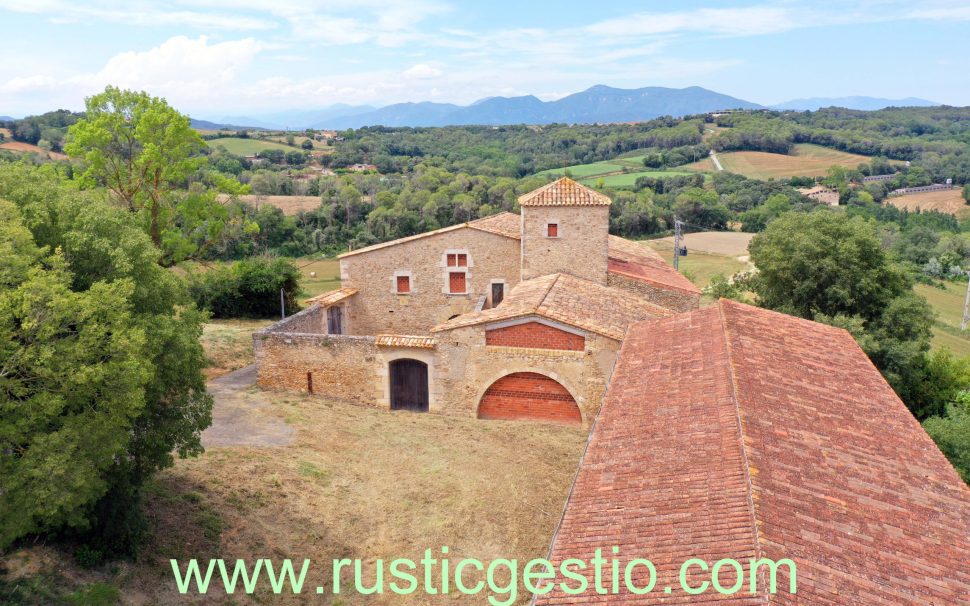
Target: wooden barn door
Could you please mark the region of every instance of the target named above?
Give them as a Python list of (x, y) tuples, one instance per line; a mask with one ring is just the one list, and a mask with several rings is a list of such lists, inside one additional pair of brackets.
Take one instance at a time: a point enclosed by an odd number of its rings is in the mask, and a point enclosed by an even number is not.
[(327, 307), (327, 312), (328, 334), (337, 335), (343, 334), (342, 327), (342, 308), (338, 306), (333, 306), (328, 308)]
[(391, 410), (408, 410), (418, 412), (427, 412), (429, 408), (428, 373), (428, 367), (425, 363), (411, 359), (403, 359), (390, 362), (390, 386)]

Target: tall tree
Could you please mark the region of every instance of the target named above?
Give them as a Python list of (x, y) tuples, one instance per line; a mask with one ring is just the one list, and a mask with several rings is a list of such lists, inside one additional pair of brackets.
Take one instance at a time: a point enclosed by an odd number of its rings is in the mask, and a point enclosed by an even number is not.
[(86, 99), (85, 117), (72, 125), (69, 131), (69, 143), (64, 149), (69, 155), (83, 159), (85, 167), (79, 178), (85, 186), (105, 185), (129, 210), (143, 214), (148, 233), (156, 247), (162, 245), (164, 227), (174, 214), (174, 204), (170, 195), (172, 191), (185, 184), (187, 176), (204, 164), (205, 160), (200, 154), (205, 145), (198, 133), (191, 128), (189, 119), (175, 110), (163, 99), (139, 92), (108, 86), (105, 91)]
[(132, 553), (142, 528), (139, 489), (152, 473), (173, 463), (174, 455), (187, 456), (201, 452), (200, 432), (211, 423), (211, 398), (206, 394), (204, 375), (205, 357), (199, 342), (204, 316), (193, 306), (183, 281), (158, 263), (160, 253), (129, 213), (106, 202), (93, 192), (79, 192), (60, 183), (53, 169), (0, 164), (0, 198), (15, 204), (2, 206), (0, 249), (0, 474), (0, 548), (27, 532), (73, 529), (104, 553)]

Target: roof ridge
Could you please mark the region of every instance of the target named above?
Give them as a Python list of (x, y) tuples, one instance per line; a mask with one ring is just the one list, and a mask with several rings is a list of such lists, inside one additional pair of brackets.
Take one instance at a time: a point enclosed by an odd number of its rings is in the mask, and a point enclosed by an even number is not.
[[(735, 406), (735, 418), (737, 425), (739, 443), (742, 460), (742, 469), (746, 482), (747, 503), (749, 508), (752, 533), (754, 540), (755, 561), (760, 561), (762, 557), (762, 550), (761, 543), (762, 535), (759, 527), (754, 496), (753, 483), (745, 438), (744, 423), (742, 416), (734, 360), (734, 354), (728, 329), (727, 317), (725, 311), (726, 299), (720, 298), (717, 303), (722, 335), (724, 341), (727, 360), (727, 368), (731, 385), (731, 397)], [(769, 604), (769, 597), (766, 592), (759, 595), (765, 604)], [(758, 586), (758, 591), (762, 593), (763, 579), (759, 579)], [(764, 566), (758, 574), (764, 575)]]
[(563, 274), (560, 272), (555, 273), (550, 275), (555, 276), (546, 289), (542, 296), (539, 300), (534, 309), (537, 312), (544, 304), (546, 299), (549, 295), (554, 286), (556, 285)]

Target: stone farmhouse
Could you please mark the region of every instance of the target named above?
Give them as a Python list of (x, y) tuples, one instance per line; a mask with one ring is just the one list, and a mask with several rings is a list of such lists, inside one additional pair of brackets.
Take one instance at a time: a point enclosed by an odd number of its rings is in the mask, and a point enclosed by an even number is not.
[[(347, 253), (341, 257), (342, 288), (316, 298), (310, 308), (254, 335), (260, 385), (314, 392), (371, 405), (492, 419), (526, 419), (581, 424), (592, 429), (547, 555), (550, 562), (589, 561), (596, 550), (621, 549), (623, 561), (647, 557), (656, 565), (655, 590), (644, 594), (598, 592), (593, 567), (570, 568), (588, 581), (579, 595), (565, 593), (557, 575), (550, 592), (532, 597), (535, 605), (616, 604), (768, 604), (812, 606), (947, 606), (970, 603), (970, 490), (847, 331), (727, 300), (699, 309), (699, 291), (647, 248), (607, 234), (609, 199), (566, 178), (520, 197), (521, 215), (507, 213)], [(770, 593), (764, 566), (749, 591), (749, 569), (722, 577), (723, 585), (745, 591), (689, 595), (679, 588), (681, 565), (695, 558), (710, 564), (729, 558), (742, 565), (762, 559), (795, 562), (797, 593), (790, 593), (791, 567), (777, 567), (777, 593)], [(686, 581), (694, 589), (712, 580), (711, 571), (694, 566)], [(652, 581), (642, 565), (632, 574), (632, 584), (642, 589)]]
[(521, 214), (505, 213), (349, 252), (340, 257), (341, 288), (312, 299), (309, 308), (253, 335), (260, 386), (301, 390), (358, 403), (390, 408), (501, 419), (533, 419), (589, 425), (599, 408), (628, 325), (639, 320), (664, 317), (699, 307), (699, 290), (647, 247), (608, 234), (610, 199), (565, 177), (520, 197)]

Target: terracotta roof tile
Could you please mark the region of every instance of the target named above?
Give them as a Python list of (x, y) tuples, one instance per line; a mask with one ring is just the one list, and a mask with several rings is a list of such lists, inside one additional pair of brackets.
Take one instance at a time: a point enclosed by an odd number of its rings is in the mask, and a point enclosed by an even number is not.
[(563, 177), (555, 181), (519, 197), (520, 206), (609, 206), (612, 202), (609, 197), (585, 186), (567, 177)]
[[(568, 596), (555, 592), (537, 599), (537, 604), (696, 604), (700, 603), (899, 606), (967, 604), (970, 587), (970, 491), (848, 333), (839, 329), (723, 300), (717, 306), (631, 326), (553, 543), (551, 559), (590, 558), (594, 549), (620, 545), (626, 558), (647, 557), (657, 566), (659, 591), (643, 596)], [(797, 593), (688, 596), (680, 590), (677, 576), (681, 563), (694, 556), (712, 562), (722, 558), (790, 558), (797, 563)], [(779, 572), (779, 586), (787, 588), (787, 577)]]
[(401, 347), (414, 348), (433, 349), (437, 343), (433, 337), (421, 336), (383, 334), (376, 336), (376, 345), (387, 347)]
[(494, 215), (487, 216), (468, 223), (468, 227), (481, 230), (519, 240), (521, 237), (521, 215), (508, 212), (501, 212)]
[(660, 255), (645, 245), (616, 236), (610, 235), (608, 241), (608, 273), (613, 273), (652, 284), (660, 288), (677, 290), (694, 294), (700, 294), (700, 289), (666, 262)]
[(345, 287), (318, 295), (307, 300), (307, 304), (317, 304), (325, 307), (330, 306), (354, 295), (359, 292), (357, 288)]
[(634, 321), (671, 315), (673, 312), (625, 291), (604, 286), (565, 274), (553, 274), (521, 282), (512, 288), (498, 307), (462, 315), (445, 323), (432, 328), (432, 333), (456, 328), (535, 314), (579, 328), (607, 336), (619, 340), (623, 339), (627, 326)]

